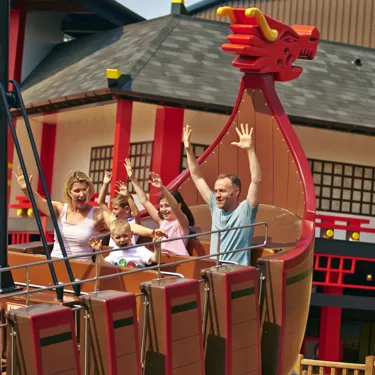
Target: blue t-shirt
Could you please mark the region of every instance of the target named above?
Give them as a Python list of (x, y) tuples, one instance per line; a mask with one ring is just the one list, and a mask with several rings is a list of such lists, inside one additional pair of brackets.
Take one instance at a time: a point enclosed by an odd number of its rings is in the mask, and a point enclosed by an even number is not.
[[(251, 207), (247, 199), (241, 202), (235, 210), (231, 212), (225, 212), (217, 207), (215, 194), (211, 193), (209, 204), (212, 216), (212, 231), (219, 230), (248, 225), (254, 223), (258, 209), (258, 205)], [(250, 248), (254, 230), (254, 226), (242, 229), (234, 230), (220, 233), (221, 241), (220, 252), (229, 251), (249, 247)], [(242, 265), (250, 265), (251, 261), (251, 250), (246, 251), (222, 255), (221, 259), (235, 262)], [(213, 254), (217, 253), (217, 242), (219, 233), (213, 233), (211, 237), (210, 253)]]

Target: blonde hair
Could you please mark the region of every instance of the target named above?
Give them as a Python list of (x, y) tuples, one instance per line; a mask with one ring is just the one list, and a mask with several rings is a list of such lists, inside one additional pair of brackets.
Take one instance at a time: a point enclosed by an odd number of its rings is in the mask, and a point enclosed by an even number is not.
[(69, 193), (72, 188), (73, 184), (77, 182), (80, 183), (87, 183), (88, 186), (87, 191), (89, 195), (90, 198), (93, 193), (94, 193), (94, 186), (90, 177), (83, 172), (80, 171), (76, 171), (69, 174), (65, 183), (64, 192), (64, 197), (66, 202), (70, 205), (71, 205), (72, 199)]
[(110, 228), (111, 234), (115, 231), (131, 231), (131, 229), (130, 224), (126, 221), (122, 219), (116, 219), (111, 223)]

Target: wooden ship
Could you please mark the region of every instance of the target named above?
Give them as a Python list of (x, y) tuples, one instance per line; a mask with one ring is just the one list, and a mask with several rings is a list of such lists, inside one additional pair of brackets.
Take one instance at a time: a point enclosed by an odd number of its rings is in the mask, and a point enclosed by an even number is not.
[[(235, 126), (245, 122), (254, 128), (256, 153), (262, 169), (262, 183), (261, 202), (257, 216), (251, 253), (252, 267), (221, 263), (219, 257), (209, 255), (211, 220), (208, 206), (202, 201), (186, 169), (168, 187), (180, 190), (196, 219), (195, 235), (187, 242), (191, 257), (160, 255), (159, 264), (144, 270), (108, 266), (68, 259), (49, 261), (51, 250), (42, 236), (43, 247), (27, 244), (7, 253), (8, 266), (0, 271), (10, 273), (16, 287), (8, 293), (1, 294), (2, 324), (3, 370), (8, 374), (146, 374), (185, 375), (189, 374), (224, 375), (290, 375), (300, 350), (307, 320), (311, 292), (315, 227), (315, 197), (313, 180), (306, 157), (275, 90), (275, 81), (285, 82), (297, 78), (303, 69), (293, 65), (297, 59), (313, 60), (319, 41), (319, 31), (313, 26), (288, 26), (263, 14), (259, 9), (235, 9), (225, 7), (217, 9), (220, 16), (230, 15), (232, 33), (221, 49), (236, 56), (232, 65), (243, 72), (237, 100), (229, 120), (215, 141), (198, 160), (208, 183), (212, 187), (218, 174), (226, 172), (237, 174), (245, 187), (250, 183), (246, 154), (233, 149), (230, 143), (237, 140)], [(13, 102), (24, 110), (18, 86), (14, 81), (15, 93), (9, 93), (1, 86), (3, 99), (16, 98)]]

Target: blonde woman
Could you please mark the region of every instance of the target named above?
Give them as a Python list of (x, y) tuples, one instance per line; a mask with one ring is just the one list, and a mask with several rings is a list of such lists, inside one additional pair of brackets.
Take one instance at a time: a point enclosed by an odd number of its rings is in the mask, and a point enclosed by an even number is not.
[[(65, 203), (51, 201), (55, 212), (65, 248), (68, 256), (78, 255), (82, 254), (82, 256), (76, 260), (91, 261), (93, 250), (89, 244), (89, 240), (93, 237), (97, 236), (103, 228), (108, 229), (115, 218), (110, 212), (99, 207), (95, 207), (89, 204), (90, 199), (94, 191), (93, 184), (89, 176), (80, 171), (76, 171), (69, 174), (65, 183), (64, 193)], [(164, 232), (159, 230), (154, 231), (148, 228), (135, 224), (131, 224), (132, 232), (138, 235), (154, 237), (160, 237), (164, 236)], [(38, 210), (44, 214), (50, 217), (47, 201), (34, 191), (33, 192)], [(18, 167), (18, 174), (14, 173), (16, 177), (19, 186), (26, 196), (28, 196), (26, 184), (23, 174), (20, 167)], [(56, 233), (53, 250), (51, 256), (59, 258), (63, 257), (60, 246), (56, 238)], [(31, 183), (32, 176), (28, 177)]]

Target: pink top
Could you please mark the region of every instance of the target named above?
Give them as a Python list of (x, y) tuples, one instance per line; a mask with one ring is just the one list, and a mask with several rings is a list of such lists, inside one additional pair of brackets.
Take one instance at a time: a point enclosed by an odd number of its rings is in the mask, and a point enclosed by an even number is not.
[[(178, 239), (179, 240), (167, 242), (162, 244), (162, 252), (169, 252), (178, 255), (183, 255), (187, 256), (189, 255), (186, 249), (187, 239), (182, 240)], [(160, 225), (160, 229), (164, 230), (167, 234), (169, 238), (178, 238), (187, 235), (181, 232), (178, 220), (162, 220)]]
[[(58, 222), (64, 245), (68, 256), (83, 254), (92, 254), (93, 250), (88, 243), (89, 239), (98, 235), (99, 231), (95, 230), (93, 218), (95, 207), (92, 207), (84, 220), (78, 224), (71, 224), (66, 221), (66, 214), (68, 205), (64, 203)], [(56, 231), (54, 234), (55, 241), (51, 257), (61, 258), (63, 257), (60, 246), (57, 240)], [(85, 261), (92, 261), (92, 255), (86, 255), (74, 260)]]

